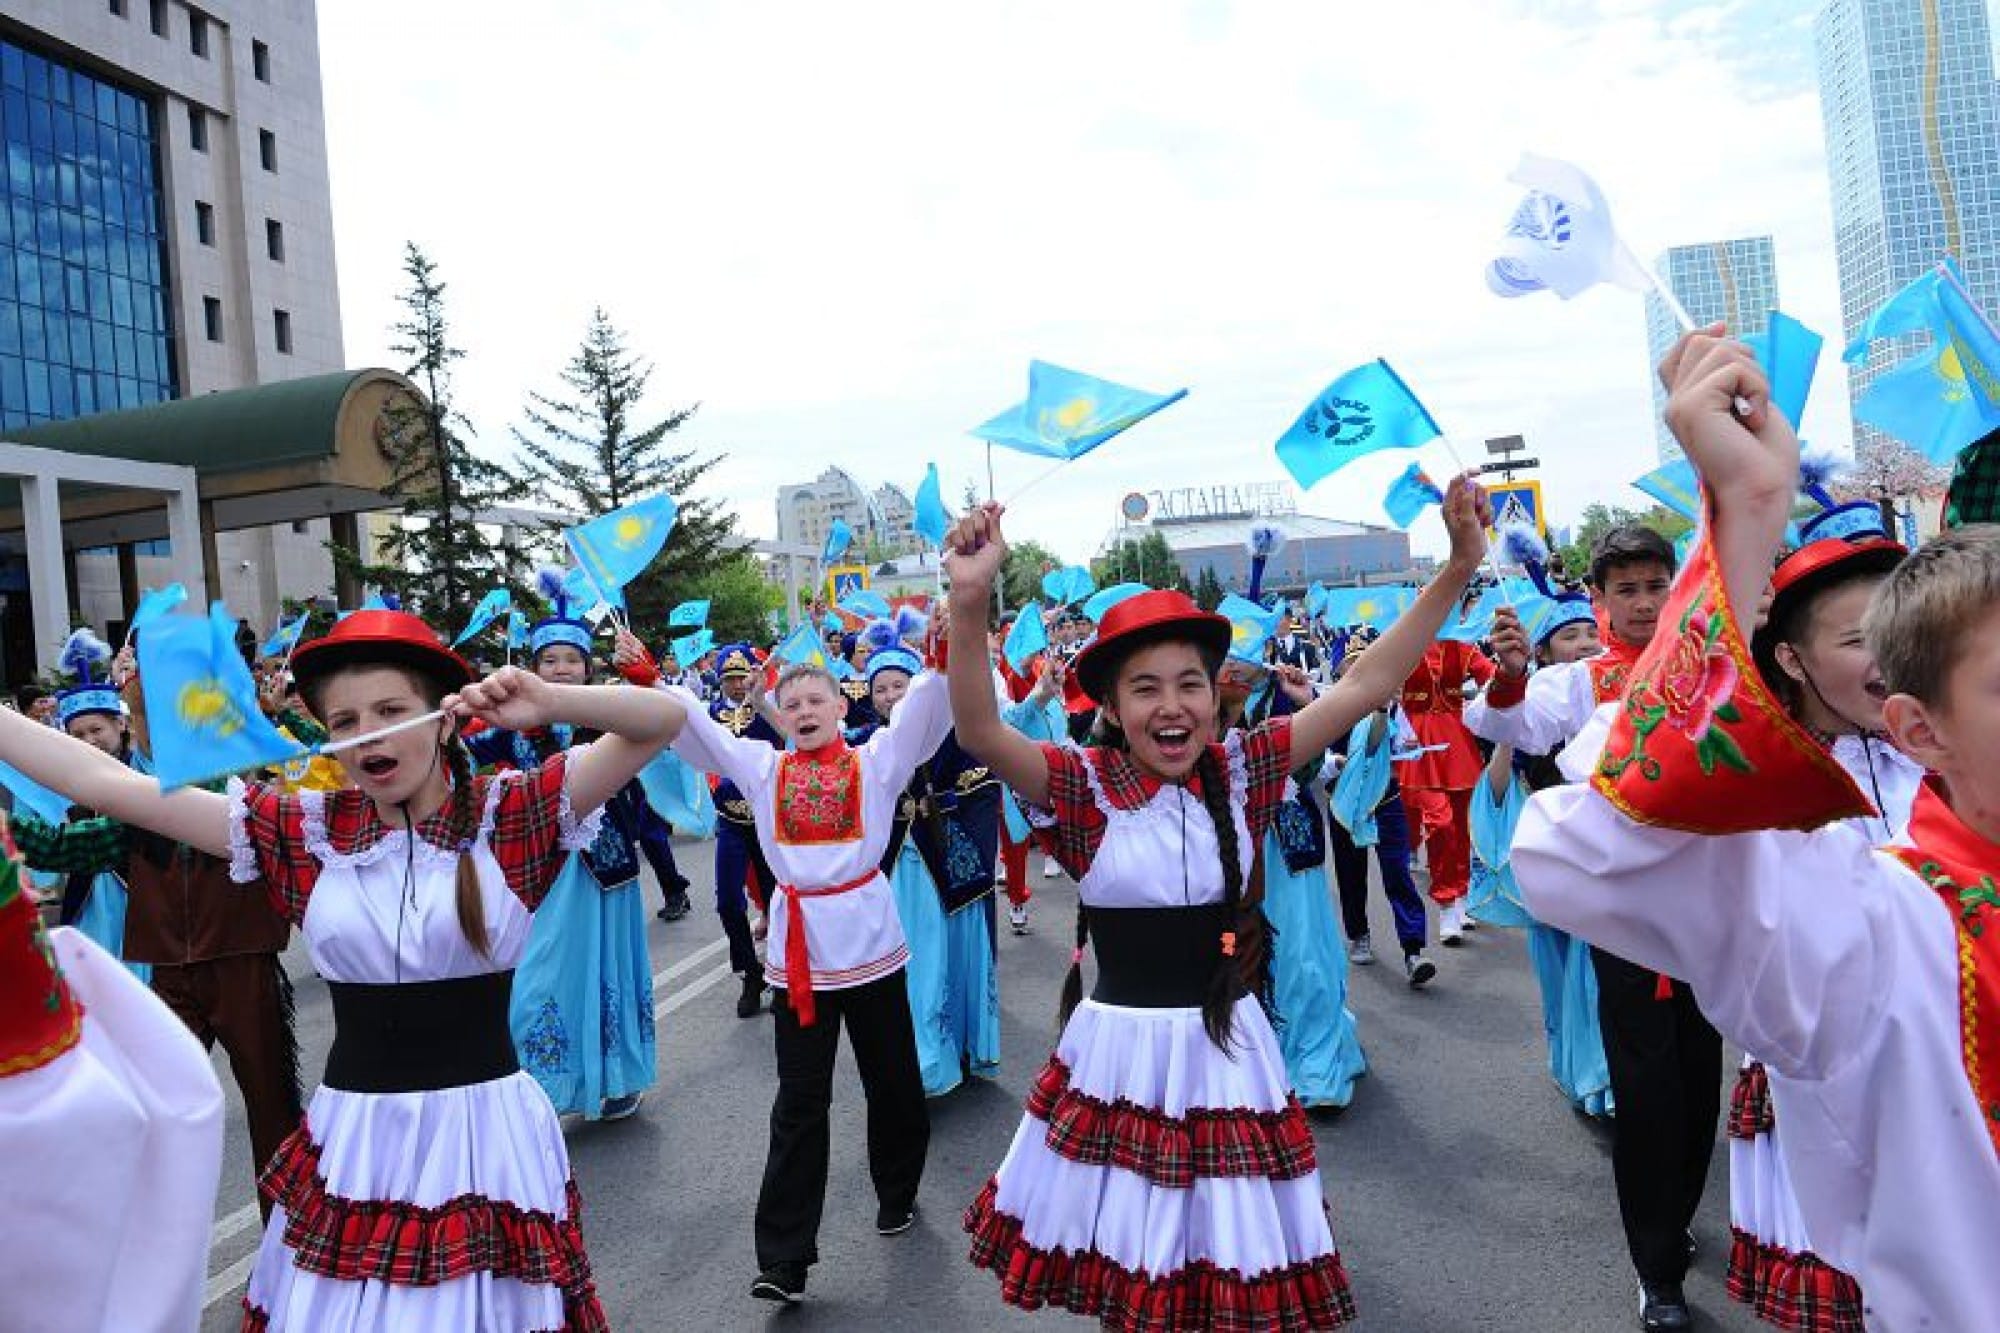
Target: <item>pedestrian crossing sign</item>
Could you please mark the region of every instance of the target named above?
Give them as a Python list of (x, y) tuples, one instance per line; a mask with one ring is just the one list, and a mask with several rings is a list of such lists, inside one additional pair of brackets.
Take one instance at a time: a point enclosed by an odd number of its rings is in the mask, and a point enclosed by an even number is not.
[(869, 586), (869, 568), (862, 565), (833, 566), (827, 570), (829, 601), (837, 605), (855, 593), (867, 590)]
[(1540, 481), (1532, 480), (1492, 483), (1486, 486), (1492, 508), (1495, 531), (1514, 525), (1530, 525), (1542, 539), (1547, 539), (1546, 513), (1543, 506)]

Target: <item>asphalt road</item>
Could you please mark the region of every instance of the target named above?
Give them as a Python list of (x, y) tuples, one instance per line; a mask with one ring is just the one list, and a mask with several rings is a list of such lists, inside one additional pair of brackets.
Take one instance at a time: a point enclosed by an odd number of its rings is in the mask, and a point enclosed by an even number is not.
[[(932, 1104), (933, 1133), (917, 1228), (893, 1240), (874, 1235), (859, 1086), (844, 1050), (835, 1097), (833, 1162), (816, 1266), (805, 1305), (785, 1312), (750, 1299), (752, 1217), (773, 1082), (770, 1019), (740, 1020), (711, 898), (707, 844), (681, 844), (682, 868), (696, 879), (696, 912), (681, 923), (650, 923), (661, 1046), (660, 1081), (637, 1116), (619, 1124), (573, 1124), (567, 1141), (585, 1201), (585, 1233), (607, 1315), (616, 1330), (812, 1330), (1089, 1328), (1066, 1314), (1023, 1314), (999, 1303), (995, 1279), (969, 1266), (959, 1217), (1006, 1150), (1028, 1083), (1053, 1043), (1056, 996), (1068, 954), (1076, 892), (1067, 879), (1035, 880), (1034, 933), (1000, 938), (1004, 1065), (997, 1084), (973, 1083)], [(1608, 1132), (1571, 1112), (1546, 1075), (1537, 998), (1520, 933), (1485, 927), (1456, 950), (1433, 949), (1441, 974), (1428, 990), (1411, 992), (1394, 961), (1352, 971), (1349, 996), (1371, 1066), (1349, 1109), (1313, 1120), (1335, 1227), (1367, 1333), (1635, 1329), (1635, 1283), (1625, 1256), (1610, 1176)], [(241, 1107), (218, 1054), (231, 1105), (204, 1331), (232, 1330), (259, 1231)], [(1701, 1248), (1688, 1288), (1702, 1329), (1761, 1329), (1721, 1291), (1728, 1242), (1725, 1155), (1721, 1146), (1696, 1231)], [(296, 984), (307, 1081), (315, 1081), (332, 1036), (328, 996), (296, 944), (285, 960)], [(1375, 938), (1395, 938), (1378, 894)]]

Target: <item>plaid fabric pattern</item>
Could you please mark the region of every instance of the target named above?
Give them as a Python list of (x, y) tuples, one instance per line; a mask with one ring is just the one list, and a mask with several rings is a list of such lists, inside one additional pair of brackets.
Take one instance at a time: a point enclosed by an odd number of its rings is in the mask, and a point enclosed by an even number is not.
[[(473, 778), (474, 809), (484, 810), (491, 784), (502, 785), (487, 845), (506, 876), (507, 887), (531, 910), (538, 906), (560, 870), (565, 854), (560, 844), (567, 803), (565, 791), (566, 755), (557, 753), (532, 772), (515, 771)], [(242, 794), (246, 833), (255, 852), (258, 870), (269, 886), (277, 909), (296, 924), (301, 923), (321, 866), (304, 841), (302, 800), (269, 783), (246, 784)], [(394, 831), (381, 817), (372, 799), (351, 787), (323, 796), (328, 847), (337, 855), (352, 856), (371, 848)], [(417, 825), (417, 835), (438, 848), (451, 848), (448, 805)]]
[(1753, 1139), (1772, 1130), (1775, 1122), (1766, 1070), (1760, 1062), (1753, 1061), (1740, 1069), (1732, 1091), (1725, 1127), (1729, 1137), (1742, 1140)]
[[(1093, 861), (1107, 822), (1094, 801), (1082, 749), (1045, 743), (1042, 747), (1049, 771), (1049, 812), (1055, 819), (1053, 826), (1041, 828), (1045, 846), (1071, 876), (1080, 879)], [(1241, 746), (1247, 775), (1245, 814), (1253, 840), (1259, 840), (1275, 820), (1291, 768), (1291, 717), (1274, 718), (1253, 729), (1231, 733), (1229, 744)], [(1143, 775), (1124, 750), (1093, 746), (1087, 756), (1109, 803), (1119, 810), (1136, 810), (1147, 804), (1159, 790), (1159, 784)], [(1208, 748), (1219, 769), (1228, 770), (1226, 746), (1213, 744)]]
[(1811, 1253), (1796, 1253), (1762, 1241), (1740, 1229), (1732, 1228), (1732, 1246), (1726, 1282), (1729, 1297), (1750, 1307), (1760, 1319), (1792, 1333), (1865, 1333), (1862, 1293), (1855, 1279)]
[(2000, 432), (1993, 432), (1958, 454), (1947, 492), (1943, 524), (1952, 529), (1966, 524), (2000, 522)]
[(15, 812), (12, 827), (18, 848), (30, 869), (58, 874), (93, 873), (108, 870), (122, 870), (128, 857), (129, 841), (125, 825), (108, 817), (93, 817), (55, 826), (22, 811)]
[(997, 1182), (990, 1181), (964, 1217), (964, 1229), (972, 1235), (971, 1261), (999, 1276), (1003, 1301), (1029, 1311), (1047, 1305), (1098, 1318), (1111, 1333), (1298, 1333), (1339, 1328), (1357, 1316), (1343, 1263), (1336, 1251), (1250, 1277), (1198, 1260), (1160, 1276), (1129, 1271), (1094, 1250), (1076, 1253), (1038, 1249), (1024, 1241), (1020, 1221), (996, 1209)]
[(294, 1267), (317, 1276), (346, 1281), (370, 1280), (424, 1288), (479, 1273), (562, 1289), (567, 1329), (609, 1330), (594, 1288), (580, 1225), (581, 1198), (573, 1179), (567, 1185), (565, 1218), (467, 1194), (430, 1209), (394, 1200), (352, 1200), (329, 1194), (319, 1170), (319, 1150), (303, 1121), (263, 1172), (258, 1185), (265, 1199), (287, 1211), (283, 1240)]
[(1193, 1108), (1181, 1119), (1122, 1100), (1110, 1104), (1070, 1087), (1070, 1070), (1053, 1056), (1036, 1080), (1025, 1105), (1028, 1115), (1046, 1124), (1045, 1145), (1062, 1158), (1088, 1165), (1120, 1167), (1165, 1188), (1191, 1188), (1197, 1178), (1254, 1177), (1279, 1180), (1299, 1178), (1316, 1170), (1316, 1147), (1301, 1106), (1293, 1095), (1282, 1112)]

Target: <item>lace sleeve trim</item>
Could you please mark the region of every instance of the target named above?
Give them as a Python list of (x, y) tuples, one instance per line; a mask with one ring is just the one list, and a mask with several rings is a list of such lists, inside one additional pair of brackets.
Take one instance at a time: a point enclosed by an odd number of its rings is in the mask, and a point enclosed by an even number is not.
[(231, 777), (227, 784), (229, 844), (229, 877), (234, 883), (253, 883), (260, 877), (260, 869), (247, 825), (249, 816), (246, 801), (247, 786), (241, 778)]

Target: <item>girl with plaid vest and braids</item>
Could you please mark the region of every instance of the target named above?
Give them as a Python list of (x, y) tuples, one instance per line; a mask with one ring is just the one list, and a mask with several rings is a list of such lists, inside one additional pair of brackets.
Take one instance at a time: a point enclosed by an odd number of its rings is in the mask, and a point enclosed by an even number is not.
[[(949, 673), (957, 736), (1023, 799), (1052, 851), (1080, 885), (1077, 944), (1061, 1007), (1063, 1033), (1032, 1089), (1010, 1151), (964, 1217), (974, 1263), (999, 1277), (1003, 1301), (1029, 1310), (1051, 1304), (1134, 1333), (1198, 1328), (1228, 1331), (1335, 1328), (1355, 1315), (1323, 1200), (1313, 1139), (1260, 998), (1269, 993), (1254, 851), (1275, 820), (1289, 776), (1398, 688), (1456, 603), (1483, 554), (1484, 492), (1460, 477), (1444, 501), (1453, 552), (1441, 574), (1345, 681), (1296, 713), (1216, 741), (1218, 673), (1233, 636), (1229, 622), (1172, 591), (1142, 593), (1112, 607), (1071, 670), (1098, 708), (1104, 743), (1086, 749), (1039, 745), (1004, 725), (996, 706), (982, 641), (992, 586), (1005, 555), (998, 505), (973, 510), (948, 538), (952, 604)], [(1081, 962), (1087, 947), (1096, 953), (1097, 983), (1083, 1000)]]
[[(301, 930), (334, 1004), (335, 1040), (305, 1122), (265, 1169), (260, 1187), (273, 1208), (243, 1302), (245, 1330), (604, 1330), (557, 1115), (539, 1084), (519, 1069), (507, 1021), (510, 984), (531, 920), (570, 850), (590, 845), (599, 810), (674, 734), (681, 710), (659, 692), (554, 685), (512, 667), (473, 684), (471, 669), (418, 618), (396, 610), (362, 610), (298, 650), (293, 665), (308, 705), (336, 740), (357, 742), (343, 758), (355, 786), (331, 794), (232, 781), (227, 795), (186, 788), (163, 794), (155, 782), (85, 744), (11, 714), (0, 716), (0, 756), (42, 783), (108, 815), (222, 857), (240, 882), (262, 877), (275, 904)], [(563, 723), (604, 733), (528, 772), (476, 779), (456, 728), (463, 717), (521, 732)]]

